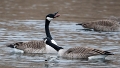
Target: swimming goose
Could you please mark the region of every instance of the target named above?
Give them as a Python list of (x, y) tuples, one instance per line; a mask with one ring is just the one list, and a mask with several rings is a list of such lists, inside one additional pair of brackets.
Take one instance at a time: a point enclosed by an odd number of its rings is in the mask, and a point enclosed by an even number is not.
[[(20, 52), (20, 53), (57, 53), (53, 48), (45, 44), (42, 39), (42, 41), (28, 41), (28, 42), (16, 42), (16, 43), (12, 43), (12, 44), (7, 45), (7, 47), (14, 48), (14, 50), (17, 53)], [(49, 25), (52, 19), (56, 18), (57, 17), (61, 16), (58, 14), (58, 12), (54, 13), (54, 14), (49, 14), (46, 16), (46, 19), (45, 19), (45, 32), (46, 32), (46, 36), (50, 38), (52, 42), (53, 43), (57, 45), (57, 43), (53, 40), (53, 38), (51, 37), (50, 31), (49, 31)], [(18, 49), (22, 51), (18, 51)], [(16, 49), (17, 49), (17, 50)], [(18, 51), (18, 52), (17, 52)]]
[(76, 25), (81, 25), (85, 28), (94, 29), (96, 31), (102, 31), (109, 32), (120, 31), (120, 23), (118, 21), (112, 20), (96, 20), (98, 21), (85, 22), (81, 23), (83, 24), (78, 24)]
[(56, 45), (51, 42), (50, 38), (46, 37), (45, 39), (44, 37), (44, 42), (52, 47), (57, 51), (59, 56), (66, 58), (86, 58), (91, 60), (92, 59), (106, 59), (104, 58), (108, 55), (113, 55), (111, 52), (99, 50), (100, 49), (89, 48), (81, 47), (77, 47), (66, 49), (65, 49), (62, 47), (60, 47)]

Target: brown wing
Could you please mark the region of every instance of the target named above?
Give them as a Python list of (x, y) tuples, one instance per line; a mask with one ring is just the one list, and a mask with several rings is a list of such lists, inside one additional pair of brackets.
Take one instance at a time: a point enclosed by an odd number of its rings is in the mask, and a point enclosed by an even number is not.
[(97, 25), (106, 26), (112, 26), (116, 24), (120, 24), (116, 21), (112, 20), (98, 20), (96, 21), (90, 22), (94, 24), (92, 25), (96, 25), (97, 27)]
[(78, 47), (73, 47), (75, 48), (71, 48), (66, 51), (66, 53), (72, 53), (85, 54), (95, 55), (100, 54), (104, 55), (104, 54), (108, 55), (106, 54), (110, 54), (110, 52), (104, 51), (97, 49), (90, 48)]
[(20, 44), (18, 41), (19, 46), (18, 44), (16, 48), (20, 49), (31, 48), (36, 49), (40, 49), (44, 47), (45, 47), (45, 45), (44, 41), (31, 41), (27, 42), (24, 42)]
[(117, 21), (111, 20), (97, 20), (99, 21), (94, 21), (86, 23), (83, 25), (84, 27), (94, 29), (96, 31), (119, 31), (119, 29), (118, 29), (120, 26), (120, 25)]

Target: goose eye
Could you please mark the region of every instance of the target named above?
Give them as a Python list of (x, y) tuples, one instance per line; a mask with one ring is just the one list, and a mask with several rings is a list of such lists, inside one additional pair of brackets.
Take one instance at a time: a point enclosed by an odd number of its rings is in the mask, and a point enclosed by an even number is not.
[(19, 46), (19, 43), (15, 43), (14, 45)]
[(83, 24), (83, 26), (86, 26), (86, 24)]

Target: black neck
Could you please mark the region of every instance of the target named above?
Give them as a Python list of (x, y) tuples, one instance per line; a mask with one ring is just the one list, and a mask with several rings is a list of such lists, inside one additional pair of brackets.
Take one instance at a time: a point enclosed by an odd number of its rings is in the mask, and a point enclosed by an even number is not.
[(49, 27), (50, 21), (46, 19), (45, 22), (45, 30), (46, 36), (50, 38), (52, 41), (51, 33), (50, 35)]
[(59, 51), (60, 49), (64, 49), (63, 48), (56, 45), (50, 42), (47, 43), (47, 44), (52, 47), (57, 51)]

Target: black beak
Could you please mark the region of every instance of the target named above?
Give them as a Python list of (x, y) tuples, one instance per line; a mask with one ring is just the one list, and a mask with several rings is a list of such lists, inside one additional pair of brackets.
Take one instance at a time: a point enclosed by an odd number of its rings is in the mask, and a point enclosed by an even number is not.
[(81, 24), (75, 24), (78, 25), (83, 25)]
[(8, 45), (5, 46), (12, 48), (15, 48), (13, 44), (10, 44)]

